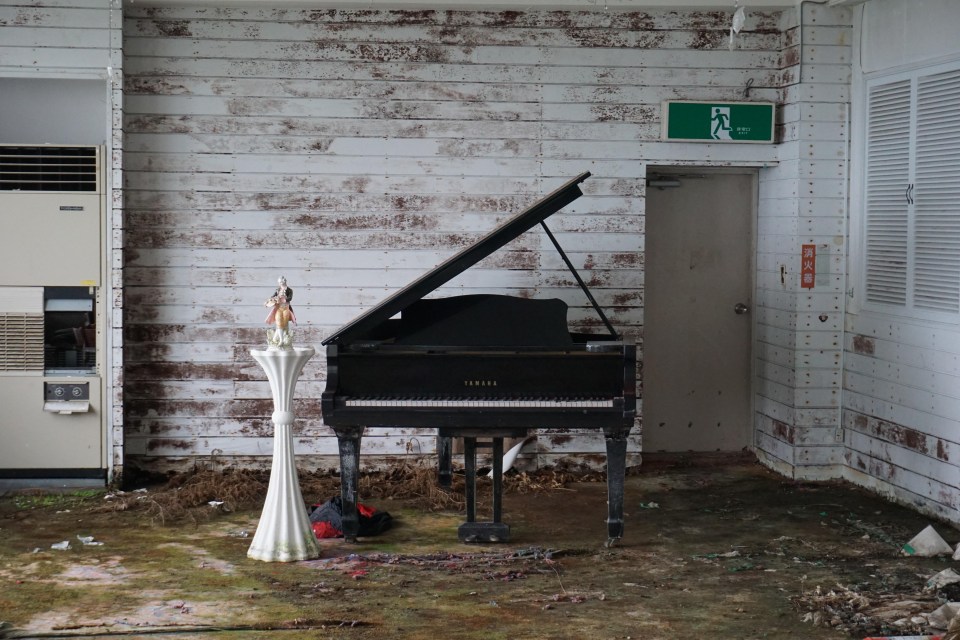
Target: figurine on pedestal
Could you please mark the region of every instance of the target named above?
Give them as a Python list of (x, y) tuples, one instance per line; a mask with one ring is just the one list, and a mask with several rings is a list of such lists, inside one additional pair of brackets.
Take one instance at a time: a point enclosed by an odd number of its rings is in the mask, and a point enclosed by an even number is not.
[(292, 331), (289, 325), (297, 322), (291, 304), (294, 291), (288, 286), (285, 277), (281, 276), (278, 280), (278, 286), (274, 294), (263, 305), (272, 309), (264, 322), (275, 325), (273, 329), (267, 329), (268, 346), (272, 349), (290, 349), (292, 345)]
[(295, 465), (292, 430), (295, 419), (293, 411), (293, 396), (297, 380), (305, 365), (315, 353), (314, 347), (293, 347), (288, 325), (293, 313), (287, 305), (293, 291), (286, 286), (286, 280), (280, 277), (277, 292), (271, 299), (277, 301), (268, 321), (275, 322), (276, 330), (268, 330), (268, 350), (250, 350), (251, 355), (263, 368), (270, 384), (274, 405), (272, 420), (274, 427), (273, 458), (267, 494), (257, 530), (247, 555), (256, 560), (285, 562), (317, 558), (320, 554), (320, 547), (310, 523), (300, 489)]

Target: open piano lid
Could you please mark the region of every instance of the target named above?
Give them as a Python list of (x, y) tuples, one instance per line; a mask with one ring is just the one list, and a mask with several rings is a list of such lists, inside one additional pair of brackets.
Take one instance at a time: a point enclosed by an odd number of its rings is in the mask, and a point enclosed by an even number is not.
[(362, 333), (375, 327), (430, 293), (519, 236), (582, 195), (578, 185), (590, 176), (590, 172), (584, 172), (541, 199), (519, 214), (501, 224), (477, 242), (456, 254), (339, 329), (321, 343), (325, 345), (338, 342), (353, 334)]

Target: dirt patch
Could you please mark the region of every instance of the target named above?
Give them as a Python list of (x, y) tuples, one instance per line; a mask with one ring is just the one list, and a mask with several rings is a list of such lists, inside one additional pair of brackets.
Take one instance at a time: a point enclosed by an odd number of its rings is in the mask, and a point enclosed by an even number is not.
[[(945, 589), (925, 591), (926, 579), (955, 562), (902, 556), (898, 548), (929, 523), (923, 516), (841, 483), (810, 484), (787, 481), (754, 464), (649, 466), (626, 478), (625, 537), (618, 546), (606, 548), (606, 487), (600, 475), (553, 474), (509, 477), (503, 519), (512, 527), (509, 544), (471, 545), (458, 543), (456, 529), (462, 519), (456, 487), (445, 506), (436, 502), (434, 469), (399, 469), (363, 477), (362, 501), (394, 515), (394, 526), (384, 534), (354, 543), (324, 539), (318, 561), (267, 564), (245, 557), (257, 525), (268, 477), (251, 472), (210, 475), (202, 470), (137, 493), (105, 495), (5, 497), (0, 502), (0, 618), (27, 635), (143, 634), (147, 637), (216, 637), (433, 638), (455, 634), (460, 638), (638, 638), (715, 637), (745, 639), (792, 637), (814, 640), (932, 632), (927, 616), (944, 600), (958, 597)], [(303, 494), (319, 501), (339, 491), (338, 477), (301, 475)], [(960, 537), (950, 526), (933, 523), (949, 543)], [(102, 546), (82, 545), (77, 535), (104, 542)], [(70, 549), (54, 550), (51, 544), (70, 539)]]

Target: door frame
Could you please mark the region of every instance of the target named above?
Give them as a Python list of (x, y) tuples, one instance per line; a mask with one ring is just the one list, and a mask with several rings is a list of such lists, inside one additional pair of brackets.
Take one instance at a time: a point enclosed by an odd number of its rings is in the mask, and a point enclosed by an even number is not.
[[(749, 381), (747, 387), (747, 410), (750, 421), (748, 442), (744, 445), (753, 455), (757, 449), (756, 399), (757, 395), (757, 353), (758, 347), (757, 334), (758, 316), (756, 312), (758, 299), (758, 261), (757, 257), (759, 212), (759, 191), (760, 181), (764, 168), (756, 166), (675, 165), (667, 163), (646, 164), (645, 179), (647, 184), (646, 189), (657, 188), (649, 186), (649, 181), (655, 177), (685, 176), (690, 179), (706, 175), (749, 175), (752, 181), (751, 218), (748, 224), (751, 230), (751, 240), (749, 248), (749, 268), (750, 280), (748, 284), (751, 297), (750, 305), (749, 346)], [(644, 450), (641, 430), (641, 451), (646, 459), (690, 456), (690, 452), (648, 452)], [(729, 452), (692, 452), (700, 458), (719, 457), (729, 457)], [(648, 240), (645, 229), (644, 234), (644, 252)], [(641, 394), (641, 428), (643, 423), (642, 398)], [(648, 275), (645, 268), (644, 273), (645, 287)], [(645, 333), (642, 340), (646, 340)]]

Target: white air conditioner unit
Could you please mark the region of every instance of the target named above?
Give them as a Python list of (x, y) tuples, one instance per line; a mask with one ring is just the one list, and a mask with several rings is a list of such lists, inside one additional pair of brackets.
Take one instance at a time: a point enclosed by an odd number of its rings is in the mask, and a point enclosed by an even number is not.
[(102, 271), (102, 227), (106, 201), (104, 148), (96, 145), (0, 145), (0, 257), (0, 286), (100, 286)]

